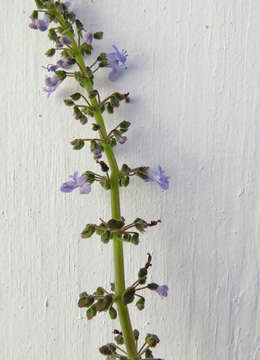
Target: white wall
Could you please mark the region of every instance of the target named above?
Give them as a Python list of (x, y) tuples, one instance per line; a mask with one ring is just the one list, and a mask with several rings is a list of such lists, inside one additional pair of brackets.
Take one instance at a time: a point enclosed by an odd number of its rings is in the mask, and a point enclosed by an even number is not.
[[(132, 307), (133, 323), (144, 332), (155, 332), (161, 335), (161, 343), (155, 355), (168, 360), (260, 360), (260, 305), (259, 301), (260, 275), (259, 225), (260, 147), (259, 103), (260, 77), (259, 63), (260, 3), (256, 0), (122, 0), (98, 0), (94, 1), (74, 0), (74, 7), (90, 30), (105, 30), (105, 40), (97, 43), (97, 51), (108, 51), (113, 43), (129, 51), (129, 70), (116, 84), (109, 83), (101, 74), (97, 82), (105, 94), (115, 89), (131, 92), (132, 103), (121, 108), (114, 117), (106, 116), (109, 128), (124, 118), (132, 122), (128, 143), (116, 150), (119, 162), (127, 161), (130, 166), (161, 164), (171, 178), (171, 187), (165, 194), (154, 184), (147, 184), (135, 178), (130, 187), (122, 191), (122, 210), (129, 222), (136, 216), (143, 216), (148, 220), (161, 218), (163, 223), (145, 234), (140, 247), (126, 246), (127, 280), (132, 282), (140, 265), (144, 264), (148, 250), (154, 255), (151, 280), (170, 284), (169, 299), (162, 300), (154, 294), (149, 295), (147, 308), (141, 314)], [(98, 285), (108, 285), (113, 278), (111, 246), (103, 246), (98, 239), (81, 240), (79, 234), (87, 222), (95, 222), (98, 217), (110, 219), (109, 195), (96, 185), (90, 195), (81, 196), (77, 193), (67, 195), (59, 192), (59, 186), (76, 170), (96, 169), (89, 151), (72, 151), (69, 140), (91, 134), (89, 128), (80, 126), (73, 118), (70, 110), (63, 105), (63, 99), (75, 88), (72, 82), (61, 86), (55, 95), (48, 100), (42, 90), (45, 70), (40, 67), (49, 63), (43, 54), (49, 46), (47, 35), (28, 29), (28, 18), (34, 1), (2, 0), (0, 14), (1, 106), (1, 241), (0, 264), (1, 360), (78, 360), (103, 358), (97, 354), (97, 347), (112, 339), (111, 332), (116, 325), (102, 315), (90, 322), (85, 319), (84, 312), (77, 308), (78, 294), (84, 290), (93, 290)]]

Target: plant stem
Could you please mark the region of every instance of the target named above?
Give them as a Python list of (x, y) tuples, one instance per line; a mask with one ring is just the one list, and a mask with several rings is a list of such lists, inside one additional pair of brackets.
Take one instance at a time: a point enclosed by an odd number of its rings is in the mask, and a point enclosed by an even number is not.
[[(133, 360), (138, 359), (137, 349), (133, 333), (133, 331), (127, 306), (123, 305), (122, 298), (125, 288), (124, 254), (123, 253), (123, 243), (121, 239), (115, 236), (114, 237), (113, 243), (114, 261), (115, 285), (115, 294), (117, 299), (117, 308), (122, 331), (127, 352), (128, 359)], [(95, 119), (100, 128), (100, 132), (103, 136), (105, 141), (103, 145), (111, 171), (110, 179), (111, 185), (111, 206), (112, 218), (120, 220), (121, 216), (120, 209), (119, 182), (119, 170), (111, 145), (107, 142), (108, 138), (101, 111), (96, 98), (90, 99), (92, 105), (96, 107), (94, 114)], [(82, 55), (72, 33), (69, 31), (65, 34), (72, 40), (72, 48), (75, 54), (75, 58), (80, 69), (85, 76), (87, 76), (86, 66)], [(88, 94), (93, 90), (91, 81), (89, 78), (84, 78), (84, 84)], [(55, 11), (55, 16), (64, 28), (66, 25), (62, 16)]]

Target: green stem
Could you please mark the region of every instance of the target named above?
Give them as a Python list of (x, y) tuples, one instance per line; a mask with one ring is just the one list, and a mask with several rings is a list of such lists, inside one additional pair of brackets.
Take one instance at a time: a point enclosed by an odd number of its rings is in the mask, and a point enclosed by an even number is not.
[[(138, 358), (136, 343), (133, 335), (133, 331), (129, 314), (128, 307), (123, 305), (122, 298), (125, 288), (124, 254), (123, 253), (123, 243), (121, 239), (115, 236), (113, 242), (114, 263), (115, 283), (115, 292), (117, 300), (117, 306), (120, 323), (129, 360), (134, 360)], [(119, 169), (111, 145), (107, 142), (105, 140), (103, 146), (107, 157), (111, 172), (110, 180), (111, 184), (111, 206), (112, 218), (120, 220), (121, 216), (120, 209), (119, 180)], [(82, 55), (72, 33), (68, 32), (66, 35), (72, 40), (72, 48), (75, 54), (75, 58), (83, 74), (87, 76), (85, 63)], [(101, 112), (97, 100), (94, 98), (91, 99), (91, 104), (96, 107), (96, 111), (94, 113), (95, 120), (100, 127), (100, 132), (104, 138), (104, 140), (108, 139), (106, 130)], [(86, 78), (85, 77), (84, 84), (88, 94), (93, 90), (92, 84), (90, 79)], [(55, 11), (56, 17), (63, 27), (67, 27), (62, 16)]]

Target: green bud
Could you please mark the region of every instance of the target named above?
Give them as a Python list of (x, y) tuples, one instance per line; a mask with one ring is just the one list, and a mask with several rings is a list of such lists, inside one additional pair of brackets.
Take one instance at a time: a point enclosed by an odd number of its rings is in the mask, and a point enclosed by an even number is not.
[(121, 94), (117, 92), (116, 92), (112, 95), (119, 101), (120, 101), (124, 99), (124, 95)]
[(145, 300), (143, 297), (141, 298), (136, 302), (136, 306), (140, 311), (144, 309), (145, 304)]
[(108, 102), (106, 109), (108, 113), (113, 113), (114, 111), (113, 106), (109, 103)]
[(153, 355), (151, 350), (149, 349), (147, 349), (145, 353), (145, 358), (153, 358)]
[(96, 309), (95, 305), (93, 305), (87, 310), (86, 315), (88, 320), (90, 320), (94, 317), (95, 317), (97, 313), (97, 309)]
[(129, 176), (127, 176), (122, 178), (121, 179), (121, 186), (127, 187), (129, 184), (130, 179)]
[(62, 57), (67, 58), (68, 58), (72, 55), (71, 54), (70, 50), (66, 49), (64, 49), (61, 53)]
[(135, 245), (138, 245), (139, 243), (139, 234), (138, 233), (134, 233), (131, 239), (131, 243)]
[(80, 299), (83, 298), (89, 297), (88, 296), (87, 292), (82, 292), (79, 296)]
[(159, 286), (159, 285), (155, 283), (151, 283), (147, 285), (148, 289), (152, 290), (156, 290)]
[(74, 115), (80, 114), (78, 113), (82, 113), (81, 112), (78, 106), (74, 105), (76, 106), (73, 107)]
[(135, 293), (135, 289), (131, 287), (126, 289), (123, 295), (123, 305), (126, 305), (133, 302), (134, 301)]
[(49, 28), (48, 34), (48, 38), (49, 36), (50, 40), (54, 40), (55, 42), (58, 38), (58, 37), (56, 33), (55, 29), (51, 28), (50, 30)]
[(142, 278), (147, 275), (148, 272), (146, 268), (141, 268), (138, 273), (138, 277), (139, 279)]
[(117, 106), (115, 107), (119, 106), (119, 102), (115, 96), (113, 96), (110, 98), (110, 102), (112, 106)]
[(72, 145), (74, 150), (80, 150), (84, 147), (85, 143), (82, 139), (76, 139), (72, 141), (71, 140), (71, 145)]
[(110, 229), (121, 229), (124, 225), (125, 224), (124, 221), (119, 220), (115, 219), (112, 219), (107, 222), (109, 223), (107, 223)]
[(107, 57), (106, 52), (105, 54), (104, 52), (100, 54), (97, 58), (98, 61), (103, 61), (107, 60)]
[(84, 27), (80, 20), (78, 19), (76, 19), (75, 23), (78, 31), (81, 31), (85, 28)]
[(34, 10), (31, 15), (30, 17), (33, 19), (37, 19), (38, 17), (38, 11)]
[(92, 130), (94, 131), (98, 131), (100, 129), (100, 125), (93, 123), (92, 126)]
[(117, 312), (115, 308), (111, 306), (109, 310), (109, 314), (111, 319), (113, 320), (117, 318)]
[(155, 347), (160, 341), (160, 340), (157, 335), (152, 334), (148, 334), (145, 339), (146, 344), (150, 346), (151, 347)]
[(112, 147), (116, 146), (117, 142), (115, 138), (113, 138), (110, 140), (110, 144)]
[(89, 92), (89, 96), (90, 98), (94, 98), (98, 95), (98, 91), (94, 89)]
[(99, 40), (103, 38), (103, 32), (99, 31), (100, 32), (95, 32), (94, 34), (94, 38)]
[(104, 289), (102, 287), (98, 287), (95, 292), (94, 295), (97, 296), (103, 296), (104, 294)]
[(51, 48), (47, 50), (45, 54), (46, 56), (51, 57), (54, 55), (56, 50), (53, 48)]
[(111, 291), (113, 291), (114, 293), (115, 289), (115, 283), (110, 283)]
[(64, 99), (64, 101), (65, 105), (70, 106), (74, 105), (74, 102), (70, 99)]
[(91, 296), (88, 296), (84, 298), (83, 297), (79, 299), (78, 303), (78, 307), (82, 308), (83, 307), (87, 307), (91, 306), (94, 302), (95, 300), (94, 296), (90, 295)]
[(89, 238), (95, 233), (96, 225), (92, 224), (88, 224), (82, 232), (81, 235), (82, 238)]
[(43, 1), (37, 0), (35, 0), (35, 1), (37, 8), (43, 8), (44, 6), (42, 2)]
[(101, 347), (100, 346), (99, 350), (102, 355), (112, 355), (112, 353), (113, 353), (108, 345), (105, 345)]
[(124, 121), (120, 123), (120, 131), (122, 132), (126, 132), (131, 124), (131, 123), (127, 121)]
[(141, 284), (141, 285), (146, 283), (147, 277), (146, 276), (144, 277), (139, 279), (139, 284)]
[(126, 233), (124, 234), (123, 235), (123, 240), (126, 241), (130, 241), (131, 239), (131, 234)]
[(82, 55), (87, 54), (85, 55), (90, 55), (92, 51), (92, 49), (93, 49), (91, 45), (86, 43), (83, 43), (81, 46), (81, 51)]
[(66, 77), (66, 72), (62, 70), (56, 70), (55, 72), (59, 79), (59, 80), (63, 81)]
[(122, 335), (120, 334), (118, 335), (114, 338), (114, 339), (118, 345), (123, 345), (124, 343), (124, 339)]
[(129, 174), (131, 169), (129, 168), (127, 164), (123, 164), (121, 170), (122, 175), (128, 176)]
[(106, 231), (102, 233), (101, 237), (101, 241), (104, 243), (108, 243), (110, 239), (110, 235), (111, 235), (110, 231)]
[(75, 93), (70, 96), (73, 100), (77, 101), (78, 100), (81, 98), (81, 94), (78, 92)]
[(138, 341), (140, 333), (139, 332), (137, 329), (134, 329), (133, 334), (135, 340)]

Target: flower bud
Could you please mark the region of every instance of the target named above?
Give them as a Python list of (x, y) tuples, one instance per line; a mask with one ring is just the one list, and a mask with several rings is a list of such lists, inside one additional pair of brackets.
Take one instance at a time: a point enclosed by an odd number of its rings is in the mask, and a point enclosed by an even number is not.
[(78, 19), (76, 19), (75, 24), (76, 26), (78, 31), (82, 31), (84, 28), (84, 27), (80, 20)]
[(144, 309), (145, 304), (145, 300), (142, 296), (136, 303), (136, 306), (140, 311)]
[(138, 273), (138, 277), (139, 279), (142, 278), (147, 275), (148, 272), (146, 268), (141, 268)]
[(103, 38), (103, 32), (101, 31), (97, 32), (94, 33), (94, 38), (99, 40)]
[(89, 238), (94, 234), (96, 229), (96, 225), (92, 224), (88, 224), (82, 232), (81, 235), (82, 238)]
[(149, 349), (147, 349), (145, 353), (145, 357), (146, 359), (151, 358), (153, 358), (153, 355), (151, 350)]
[(93, 123), (92, 126), (92, 130), (94, 131), (98, 131), (100, 129), (100, 125)]
[(137, 329), (134, 329), (133, 334), (135, 340), (138, 341), (140, 333), (139, 332)]
[(90, 320), (94, 317), (95, 317), (97, 313), (97, 309), (96, 309), (95, 305), (93, 305), (87, 310), (86, 315), (88, 320)]
[(117, 318), (117, 312), (115, 308), (111, 306), (109, 310), (109, 313), (110, 317), (112, 320)]
[(118, 335), (114, 338), (117, 344), (119, 345), (123, 345), (124, 343), (124, 339), (122, 335), (123, 334), (120, 334)]
[(146, 344), (150, 346), (151, 347), (155, 347), (160, 341), (160, 340), (157, 335), (151, 334), (147, 334), (147, 335), (145, 339)]
[(67, 76), (65, 71), (61, 70), (56, 70), (55, 72), (58, 77), (60, 81), (63, 81), (66, 77)]
[(70, 106), (74, 105), (74, 102), (70, 99), (64, 99), (64, 101), (65, 105)]
[(86, 297), (81, 297), (78, 302), (78, 307), (82, 308), (83, 307), (87, 307), (91, 306), (94, 302), (95, 300), (94, 296), (90, 295)]
[(70, 96), (73, 100), (77, 101), (78, 100), (81, 98), (81, 94), (78, 92), (75, 93)]
[(155, 283), (151, 283), (147, 285), (148, 289), (152, 290), (156, 290), (159, 286), (159, 285)]
[(101, 237), (101, 241), (106, 244), (107, 243), (109, 242), (111, 233), (109, 232), (111, 231), (106, 231), (102, 233)]
[(72, 145), (74, 150), (79, 150), (83, 148), (85, 144), (85, 142), (81, 139), (76, 139), (72, 141), (71, 140), (71, 145)]
[(125, 224), (124, 221), (115, 219), (112, 219), (107, 222), (109, 223), (107, 223), (110, 229), (121, 229), (124, 225)]
[(135, 245), (138, 245), (139, 243), (139, 234), (138, 233), (134, 233), (131, 239), (131, 243)]
[(135, 293), (135, 289), (131, 287), (126, 289), (123, 295), (123, 305), (126, 305), (133, 302), (134, 301)]
[(45, 54), (46, 56), (51, 57), (55, 54), (56, 50), (53, 48), (49, 49), (48, 49)]
[(105, 345), (101, 347), (100, 346), (99, 350), (102, 355), (112, 355), (112, 352), (109, 346), (107, 345)]
[(95, 292), (94, 295), (97, 296), (103, 296), (104, 294), (104, 289), (102, 287), (98, 287)]

